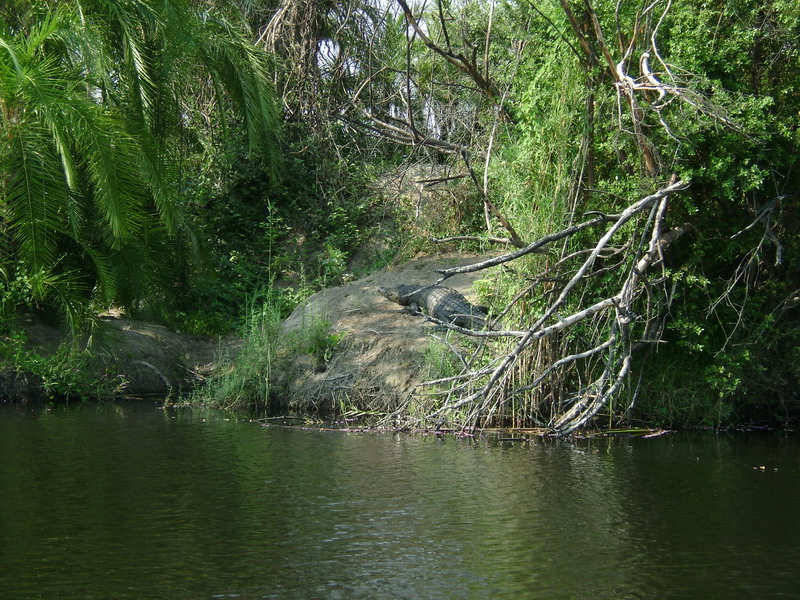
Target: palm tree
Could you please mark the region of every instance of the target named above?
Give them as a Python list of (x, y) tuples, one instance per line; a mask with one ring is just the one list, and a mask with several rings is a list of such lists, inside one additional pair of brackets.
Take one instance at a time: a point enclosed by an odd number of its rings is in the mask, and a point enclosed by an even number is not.
[(215, 123), (223, 133), (240, 126), (246, 133), (250, 151), (274, 169), (279, 157), (276, 144), (278, 119), (269, 82), (266, 55), (251, 45), (245, 29), (213, 13), (197, 13), (183, 0), (76, 0), (53, 3), (9, 2), (0, 12), (0, 288), (23, 282), (33, 303), (58, 306), (73, 328), (94, 304), (134, 306), (165, 300), (181, 268), (185, 268), (190, 235), (182, 220), (176, 185), (181, 166), (196, 148), (192, 134), (198, 123)]

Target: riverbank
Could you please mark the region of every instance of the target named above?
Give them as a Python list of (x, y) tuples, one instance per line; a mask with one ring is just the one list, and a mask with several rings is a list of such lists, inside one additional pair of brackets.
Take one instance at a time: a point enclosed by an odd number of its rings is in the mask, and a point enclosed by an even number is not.
[[(334, 341), (322, 353), (298, 350), (282, 353), (280, 360), (270, 366), (270, 407), (276, 410), (288, 410), (302, 414), (333, 414), (346, 410), (368, 413), (388, 413), (417, 393), (419, 384), (431, 375), (431, 348), (441, 344), (432, 338), (433, 325), (421, 317), (409, 314), (379, 294), (377, 288), (404, 285), (430, 285), (438, 279), (437, 270), (476, 262), (480, 257), (452, 253), (415, 258), (402, 264), (388, 267), (356, 281), (325, 289), (310, 296), (281, 324), (279, 336), (287, 339), (301, 335), (307, 328), (324, 326), (325, 339)], [(238, 368), (236, 357), (246, 342), (234, 335), (221, 338), (193, 336), (179, 333), (157, 324), (126, 318), (117, 314), (106, 314), (101, 317), (102, 356), (95, 356), (94, 367), (106, 380), (119, 382), (118, 392), (126, 396), (176, 398), (200, 387), (210, 378)], [(48, 398), (47, 382), (35, 373), (22, 372), (6, 367), (0, 375), (0, 394), (7, 400), (21, 401)], [(52, 357), (66, 340), (64, 332), (36, 317), (26, 317), (21, 324), (25, 350), (44, 357)], [(475, 301), (473, 283), (487, 273), (470, 273), (449, 278), (446, 284)]]
[[(75, 396), (92, 395), (91, 386), (100, 384), (111, 394), (132, 397), (170, 398), (188, 392), (214, 373), (221, 357), (233, 358), (241, 346), (241, 339), (232, 335), (220, 338), (185, 335), (154, 323), (126, 318), (115, 313), (100, 316), (99, 326), (95, 332), (94, 349), (71, 358), (63, 352), (67, 338), (63, 330), (35, 316), (24, 316), (19, 324), (20, 339), (4, 338), (0, 340), (17, 359), (17, 365), (7, 364), (0, 367), (0, 400), (20, 402), (53, 399), (70, 396), (70, 383), (55, 380), (82, 367), (86, 371), (74, 377)], [(66, 372), (56, 373), (61, 368)]]
[[(363, 423), (381, 422), (388, 426), (430, 427), (446, 396), (436, 394), (437, 388), (422, 383), (461, 372), (460, 356), (467, 357), (478, 342), (455, 333), (446, 335), (419, 315), (411, 315), (378, 293), (378, 288), (405, 285), (430, 285), (438, 280), (437, 270), (474, 263), (485, 256), (453, 254), (419, 256), (402, 264), (391, 266), (349, 283), (318, 291), (297, 307), (285, 321), (275, 318), (267, 327), (259, 320), (239, 336), (201, 337), (178, 333), (160, 325), (126, 318), (117, 314), (103, 315), (93, 354), (77, 362), (52, 360), (26, 361), (35, 367), (55, 365), (55, 372), (7, 366), (0, 370), (0, 401), (79, 399), (97, 397), (91, 386), (110, 396), (148, 397), (169, 402), (186, 402), (218, 408), (253, 411), (263, 415), (291, 415), (324, 419), (342, 417)], [(57, 356), (65, 337), (60, 330), (30, 316), (23, 321), (24, 351), (43, 358)], [(724, 425), (698, 421), (674, 424), (668, 419), (650, 419), (631, 414), (621, 425), (638, 427), (751, 426), (783, 427), (797, 422), (797, 415), (788, 407), (785, 415), (775, 415), (772, 420), (744, 418)], [(445, 283), (478, 303), (475, 282), (493, 277), (492, 270), (454, 276)], [(539, 422), (507, 420), (496, 423), (514, 428), (536, 426)], [(66, 383), (56, 380), (66, 375)]]

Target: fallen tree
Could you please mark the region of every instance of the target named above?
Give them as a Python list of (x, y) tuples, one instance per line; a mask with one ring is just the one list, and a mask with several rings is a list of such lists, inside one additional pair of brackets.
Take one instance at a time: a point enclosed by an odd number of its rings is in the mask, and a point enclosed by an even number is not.
[[(691, 229), (689, 223), (664, 231), (664, 221), (670, 195), (688, 188), (688, 182), (674, 178), (669, 184), (632, 204), (619, 214), (611, 215), (602, 214), (537, 240), (523, 249), (470, 265), (441, 270), (439, 283), (454, 275), (477, 271), (511, 262), (558, 240), (566, 241), (587, 229), (607, 225), (591, 247), (572, 252), (549, 267), (507, 305), (487, 331), (475, 331), (444, 323), (440, 325), (483, 341), (495, 338), (512, 338), (517, 340), (500, 358), (481, 364), (488, 348), (481, 342), (470, 356), (458, 356), (464, 368), (455, 376), (423, 382), (422, 386), (443, 388), (444, 401), (434, 403), (419, 421), (439, 427), (457, 422), (463, 427), (473, 429), (492, 422), (499, 413), (520, 394), (546, 384), (548, 379), (558, 376), (557, 386), (565, 385), (564, 369), (594, 360), (593, 378), (572, 391), (552, 412), (547, 427), (559, 435), (565, 435), (584, 425), (598, 413), (620, 389), (629, 375), (635, 350), (658, 342), (671, 301), (668, 280), (664, 272), (664, 251), (674, 241)], [(579, 326), (584, 328), (577, 348), (567, 355), (557, 355), (530, 374), (530, 381), (517, 387), (511, 384), (513, 368), (534, 344)], [(554, 299), (546, 304), (526, 330), (496, 330), (498, 321), (526, 296), (536, 293), (538, 284), (545, 280), (561, 282), (548, 294)], [(615, 292), (595, 300), (587, 306), (585, 283), (600, 275), (617, 277)], [(408, 407), (407, 403), (387, 419), (397, 421)], [(640, 222), (623, 236), (621, 232), (637, 217)], [(611, 247), (621, 237), (628, 238), (621, 246)], [(571, 307), (579, 307), (565, 316), (560, 312)], [(618, 259), (613, 265), (605, 264), (611, 255)], [(660, 265), (661, 270), (654, 275), (649, 272)], [(454, 345), (447, 345), (454, 353), (460, 352)]]

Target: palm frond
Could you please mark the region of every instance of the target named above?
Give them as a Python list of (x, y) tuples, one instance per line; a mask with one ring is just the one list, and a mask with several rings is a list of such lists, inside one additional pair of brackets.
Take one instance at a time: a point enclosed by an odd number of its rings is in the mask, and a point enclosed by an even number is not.
[(10, 60), (13, 67), (14, 71), (18, 77), (23, 77), (23, 72), (22, 67), (17, 56), (14, 46), (0, 35), (0, 49), (3, 50)]
[(116, 41), (116, 49), (125, 67), (121, 75), (128, 79), (130, 92), (124, 96), (141, 121), (146, 120), (146, 116), (153, 104), (158, 84), (151, 71), (151, 63), (147, 55), (147, 45), (143, 32), (153, 29), (153, 24), (158, 24), (158, 17), (150, 3), (136, 0), (106, 0), (104, 4), (107, 10), (104, 28), (107, 33), (107, 39)]
[[(86, 288), (81, 272), (69, 271), (57, 273), (42, 270), (33, 274), (32, 283), (41, 298), (49, 300), (61, 308), (61, 313), (64, 317), (69, 331), (76, 334), (83, 329), (87, 319)], [(77, 339), (77, 335), (73, 335), (73, 342)]]
[(63, 221), (64, 207), (69, 201), (69, 192), (46, 132), (35, 124), (22, 122), (6, 129), (12, 135), (5, 160), (5, 183), (1, 200), (4, 211), (4, 216), (12, 244), (19, 257), (30, 270), (49, 268), (55, 262), (58, 234), (63, 233)]
[(83, 248), (85, 253), (91, 260), (95, 272), (97, 276), (97, 282), (94, 288), (94, 293), (98, 296), (101, 303), (105, 306), (111, 305), (117, 297), (117, 280), (115, 272), (107, 253), (97, 250), (85, 244)]
[(136, 155), (138, 148), (134, 140), (109, 116), (93, 114), (76, 123), (75, 136), (80, 140), (96, 213), (105, 228), (107, 243), (112, 247), (116, 248), (126, 239), (136, 234), (143, 216), (146, 190), (136, 168), (137, 164)]
[(197, 46), (200, 60), (213, 79), (224, 91), (225, 95), (233, 104), (243, 118), (250, 151), (276, 169), (281, 157), (278, 149), (279, 115), (274, 100), (275, 96), (270, 79), (266, 55), (254, 47), (240, 30), (222, 18), (205, 22), (202, 43)]
[(195, 241), (182, 218), (177, 187), (181, 150), (178, 144), (187, 131), (197, 102), (195, 86), (212, 87), (219, 111), (208, 120), (225, 123), (227, 113), (237, 112), (248, 137), (251, 152), (273, 166), (278, 163), (277, 135), (279, 120), (265, 55), (251, 45), (246, 30), (207, 11), (201, 18), (187, 0), (72, 0), (58, 3), (19, 3), (12, 27), (0, 23), (0, 187), (0, 268), (22, 265), (26, 276), (41, 282), (36, 291), (61, 307), (68, 321), (77, 322), (92, 297), (103, 303), (118, 302), (132, 306), (181, 296), (178, 282), (186, 280)]
[(142, 151), (137, 154), (139, 173), (145, 183), (152, 198), (153, 202), (168, 235), (175, 235), (186, 226), (181, 212), (176, 202), (178, 195), (174, 188), (174, 179), (167, 178), (175, 172), (175, 166), (169, 163), (169, 157), (164, 155), (159, 156), (155, 149), (143, 147)]

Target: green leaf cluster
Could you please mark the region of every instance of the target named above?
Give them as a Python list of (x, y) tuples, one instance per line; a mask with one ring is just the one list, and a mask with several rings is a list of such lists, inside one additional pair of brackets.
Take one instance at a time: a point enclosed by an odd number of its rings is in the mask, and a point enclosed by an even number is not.
[[(516, 122), (499, 127), (491, 167), (490, 197), (527, 241), (565, 226), (587, 211), (615, 212), (647, 194), (673, 173), (693, 182), (689, 190), (672, 198), (665, 228), (690, 223), (693, 231), (671, 247), (666, 258), (671, 302), (660, 306), (666, 321), (665, 335), (640, 364), (633, 411), (627, 414), (677, 424), (728, 424), (750, 420), (789, 419), (796, 411), (797, 366), (781, 358), (798, 344), (797, 283), (800, 279), (800, 224), (798, 220), (800, 80), (800, 10), (795, 3), (779, 0), (726, 3), (679, 1), (643, 4), (596, 1), (589, 3), (499, 3), (492, 27), (492, 40), (513, 40), (522, 48), (515, 72), (504, 67), (500, 42), (490, 63), (499, 88), (506, 89)], [(663, 82), (674, 85), (680, 93), (660, 99), (656, 93), (637, 93), (644, 135), (657, 160), (657, 182), (645, 173), (629, 108), (611, 76), (584, 9), (592, 6), (616, 62), (630, 49), (625, 71), (638, 83), (646, 80), (638, 57), (649, 51), (650, 67)], [(552, 255), (514, 263), (514, 270), (492, 280), (491, 295), (503, 299), (511, 298), (556, 257)], [(587, 280), (575, 300), (583, 305), (619, 290), (619, 275), (608, 274)], [(543, 282), (511, 317), (529, 323), (548, 294), (548, 285)], [(554, 252), (560, 257), (585, 248), (596, 232), (588, 231)], [(562, 7), (567, 6), (585, 28), (583, 41), (575, 35)], [(634, 222), (618, 236), (620, 245), (634, 232)], [(581, 43), (587, 42), (598, 59), (592, 65)], [(584, 333), (587, 340), (596, 333), (598, 322), (591, 322)], [(484, 40), (488, 19), (482, 18), (483, 29), (471, 39)]]
[(0, 13), (0, 263), (6, 280), (23, 275), (30, 284), (28, 303), (44, 309), (55, 306), (74, 329), (94, 311), (116, 304), (132, 311), (154, 312), (176, 303), (196, 258), (194, 239), (184, 217), (178, 183), (188, 159), (202, 150), (197, 122), (212, 123), (222, 134), (242, 128), (250, 155), (264, 163), (265, 171), (274, 174), (279, 162), (277, 117), (266, 56), (254, 49), (243, 27), (211, 11), (199, 12), (187, 1), (76, 0), (54, 3), (11, 1)]

